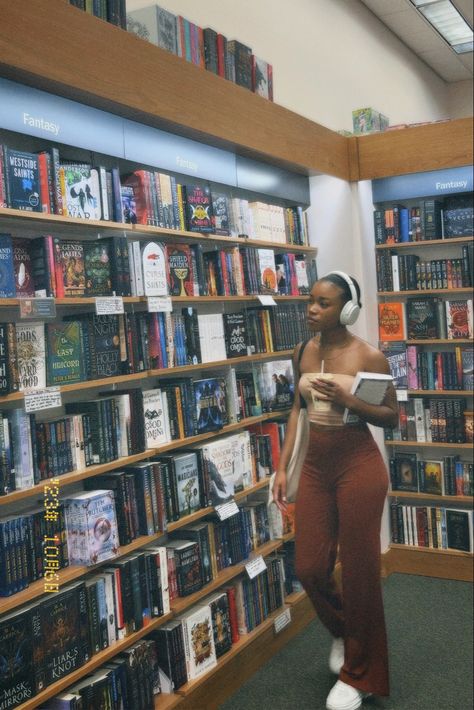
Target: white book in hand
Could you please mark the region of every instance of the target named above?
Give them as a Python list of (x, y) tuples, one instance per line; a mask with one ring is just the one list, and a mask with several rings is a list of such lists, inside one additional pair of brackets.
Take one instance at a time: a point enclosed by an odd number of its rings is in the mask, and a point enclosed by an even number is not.
[[(393, 383), (393, 379), (391, 375), (387, 374), (359, 371), (356, 375), (350, 392), (363, 401), (369, 404), (380, 405), (383, 401), (389, 385)], [(352, 424), (356, 423), (360, 420), (358, 416), (346, 408), (343, 415), (343, 423)]]

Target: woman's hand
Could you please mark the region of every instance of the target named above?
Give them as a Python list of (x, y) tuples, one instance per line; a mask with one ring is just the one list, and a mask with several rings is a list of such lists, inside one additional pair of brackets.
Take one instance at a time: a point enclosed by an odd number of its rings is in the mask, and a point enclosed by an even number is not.
[(351, 395), (339, 384), (332, 380), (321, 380), (316, 378), (311, 381), (311, 386), (317, 396), (324, 400), (328, 400), (343, 408), (348, 407)]
[(276, 504), (282, 513), (286, 513), (287, 509), (286, 490), (286, 471), (277, 471), (275, 477), (272, 490), (273, 496), (273, 500)]

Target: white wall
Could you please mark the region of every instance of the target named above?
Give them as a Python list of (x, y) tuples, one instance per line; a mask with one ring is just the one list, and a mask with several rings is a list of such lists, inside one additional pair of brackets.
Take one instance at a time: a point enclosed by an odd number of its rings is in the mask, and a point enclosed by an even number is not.
[(473, 84), (472, 80), (466, 80), (464, 81), (455, 82), (447, 85), (448, 97), (449, 114), (451, 118), (461, 118), (473, 116)]
[[(352, 129), (352, 109), (371, 106), (388, 116), (392, 124), (433, 120), (449, 117), (447, 85), (399, 40), (358, 0), (265, 0), (199, 0), (158, 0), (160, 5), (195, 22), (203, 27), (210, 26), (231, 38), (235, 38), (249, 45), (255, 53), (273, 65), (275, 97), (276, 102), (334, 130)], [(128, 11), (153, 4), (150, 0), (127, 0)]]

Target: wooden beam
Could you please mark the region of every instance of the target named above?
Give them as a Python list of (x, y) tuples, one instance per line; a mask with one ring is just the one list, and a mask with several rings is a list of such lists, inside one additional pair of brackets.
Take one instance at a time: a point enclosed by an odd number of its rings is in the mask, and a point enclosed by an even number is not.
[(135, 36), (77, 9), (64, 0), (0, 0), (1, 33), (0, 40), (0, 75), (149, 125), (158, 127), (307, 174), (324, 173), (349, 180), (349, 159), (346, 138), (316, 123), (198, 67)]
[(350, 178), (363, 180), (470, 165), (473, 163), (473, 118), (465, 118), (450, 121), (357, 137), (359, 173), (358, 178)]

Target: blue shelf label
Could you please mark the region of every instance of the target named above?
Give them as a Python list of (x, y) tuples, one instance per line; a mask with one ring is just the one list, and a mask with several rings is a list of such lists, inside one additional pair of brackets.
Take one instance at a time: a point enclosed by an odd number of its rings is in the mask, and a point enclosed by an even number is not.
[(372, 182), (373, 199), (375, 203), (422, 197), (433, 197), (456, 193), (469, 192), (473, 190), (473, 166), (459, 167), (427, 172), (410, 174), (374, 180)]

